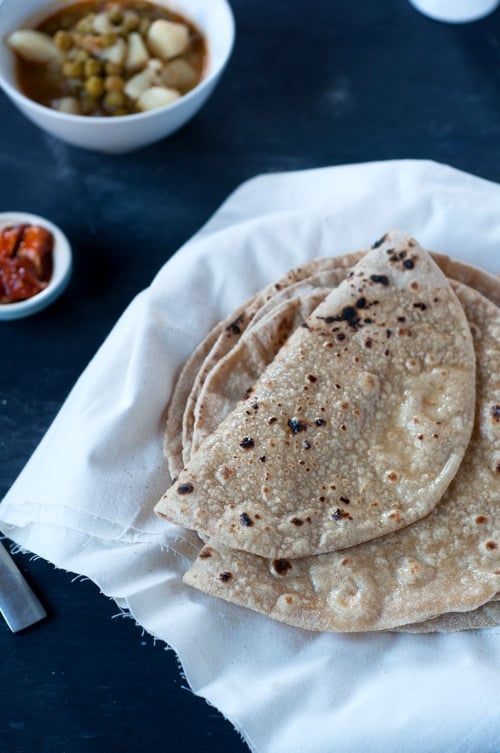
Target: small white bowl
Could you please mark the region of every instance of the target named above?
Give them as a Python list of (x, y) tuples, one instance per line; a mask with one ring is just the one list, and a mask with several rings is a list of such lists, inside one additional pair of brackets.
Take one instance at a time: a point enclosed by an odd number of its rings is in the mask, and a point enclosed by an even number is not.
[(40, 105), (31, 100), (20, 91), (15, 80), (14, 55), (4, 42), (9, 34), (23, 26), (28, 20), (31, 27), (60, 8), (75, 3), (73, 0), (0, 0), (0, 86), (15, 105), (31, 120), (44, 130), (70, 144), (94, 151), (115, 154), (130, 152), (160, 140), (180, 128), (200, 109), (214, 89), (230, 56), (234, 43), (235, 29), (233, 15), (227, 0), (152, 0), (156, 4), (165, 6), (183, 15), (194, 22), (206, 36), (208, 48), (208, 64), (204, 77), (195, 88), (171, 104), (151, 111), (118, 117), (88, 117), (63, 113)]
[(26, 317), (36, 313), (48, 306), (64, 291), (71, 277), (72, 265), (72, 257), (71, 248), (67, 238), (59, 228), (47, 219), (28, 213), (11, 211), (0, 213), (0, 230), (9, 225), (14, 225), (23, 223), (42, 226), (51, 232), (54, 237), (53, 264), (53, 270), (51, 278), (46, 288), (31, 298), (21, 301), (12, 303), (0, 304), (0, 320), (12, 320)]
[(410, 3), (418, 10), (424, 14), (435, 20), (453, 23), (465, 23), (475, 21), (485, 17), (496, 9), (498, 5), (498, 0), (410, 0)]

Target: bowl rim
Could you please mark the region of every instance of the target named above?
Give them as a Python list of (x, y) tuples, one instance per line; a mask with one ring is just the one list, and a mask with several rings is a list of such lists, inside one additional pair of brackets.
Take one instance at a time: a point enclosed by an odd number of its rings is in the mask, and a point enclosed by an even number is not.
[[(8, 80), (0, 66), (0, 85), (5, 92), (22, 106), (27, 107), (40, 114), (60, 122), (80, 124), (85, 123), (87, 127), (103, 127), (107, 128), (116, 127), (118, 123), (135, 123), (153, 118), (159, 114), (168, 111), (172, 112), (187, 105), (190, 101), (200, 95), (222, 71), (227, 63), (234, 49), (236, 30), (234, 14), (228, 0), (210, 0), (210, 5), (217, 5), (217, 9), (225, 14), (226, 26), (228, 33), (225, 49), (215, 65), (211, 67), (194, 88), (175, 101), (152, 110), (115, 117), (103, 116), (87, 116), (62, 112), (38, 103), (30, 98)], [(177, 6), (182, 13), (182, 2), (174, 1), (171, 6)], [(0, 0), (0, 9), (4, 1)], [(154, 4), (154, 0), (149, 0)], [(5, 43), (3, 39), (0, 43)], [(210, 47), (208, 51), (210, 56)]]
[(0, 321), (4, 321), (22, 318), (36, 313), (51, 304), (56, 298), (60, 296), (69, 283), (72, 271), (72, 250), (68, 239), (61, 229), (47, 218), (27, 212), (13, 210), (0, 212), (0, 230), (11, 224), (23, 223), (43, 226), (54, 235), (54, 269), (50, 281), (44, 290), (32, 297), (21, 301), (10, 303), (0, 303)]

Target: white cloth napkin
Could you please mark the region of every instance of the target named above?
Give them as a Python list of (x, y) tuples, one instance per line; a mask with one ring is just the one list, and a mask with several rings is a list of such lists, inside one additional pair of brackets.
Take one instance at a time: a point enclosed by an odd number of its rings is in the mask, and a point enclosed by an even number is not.
[(447, 167), (426, 161), (392, 161), (262, 176), (245, 183), (228, 199), (210, 222), (163, 267), (152, 283), (130, 305), (75, 386), (54, 423), (0, 507), (0, 527), (12, 539), (63, 569), (88, 576), (144, 627), (176, 649), (192, 690), (212, 703), (236, 726), (254, 753), (474, 753), (500, 750), (500, 629), (444, 635), (365, 634), (355, 635), (317, 634), (282, 625), (250, 611), (204, 595), (182, 584), (181, 577), (197, 550), (196, 536), (156, 518), (151, 509), (169, 482), (162, 451), (165, 410), (178, 369), (209, 327), (266, 283), (309, 258), (365, 248), (391, 228), (411, 233), (426, 247), (478, 265), (494, 273), (500, 273), (500, 186)]

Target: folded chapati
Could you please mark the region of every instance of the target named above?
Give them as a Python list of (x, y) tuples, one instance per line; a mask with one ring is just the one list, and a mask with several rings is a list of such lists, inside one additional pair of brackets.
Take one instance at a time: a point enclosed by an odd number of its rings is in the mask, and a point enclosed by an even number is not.
[(284, 301), (296, 296), (300, 285), (300, 290), (336, 285), (346, 276), (347, 272), (359, 259), (359, 254), (346, 254), (339, 257), (315, 259), (301, 266), (291, 270), (282, 278), (259, 291), (236, 310), (229, 314), (224, 321), (217, 323), (195, 350), (182, 369), (170, 400), (164, 445), (164, 450), (171, 478), (175, 478), (190, 458), (194, 435), (198, 428), (196, 418), (199, 414), (196, 408), (206, 379), (211, 370), (239, 343), (245, 332), (267, 314), (271, 309)]
[(345, 281), (334, 290), (279, 351), (257, 383), (251, 396), (241, 402), (205, 441), (156, 508), (158, 513), (181, 525), (211, 536), (216, 546), (228, 546), (273, 558), (296, 558), (343, 548), (393, 532), (427, 515), (435, 506), (456, 474), (469, 440), (474, 410), (474, 355), (469, 328), (462, 308), (444, 275), (415, 241), (399, 234), (390, 234), (382, 245), (368, 253)]
[[(440, 503), (427, 517), (396, 533), (338, 552), (295, 560), (279, 559), (270, 560), (210, 543), (202, 549), (197, 560), (185, 576), (185, 582), (199, 589), (261, 612), (278, 620), (312, 630), (351, 631), (386, 629), (406, 625), (408, 630), (458, 629), (491, 624), (498, 614), (495, 602), (485, 605), (487, 601), (494, 600), (500, 590), (500, 387), (500, 310), (472, 289), (457, 284), (456, 292), (471, 325), (477, 358), (477, 405), (474, 431), (460, 469)], [(433, 624), (408, 627), (410, 623), (431, 620), (444, 613), (452, 613)]]
[(298, 284), (295, 297), (276, 303), (268, 313), (252, 323), (235, 346), (209, 370), (205, 377), (195, 405), (190, 454), (198, 449), (204, 440), (215, 430), (258, 379), (292, 333), (345, 277), (347, 273), (345, 270), (333, 270), (329, 276), (329, 288)]
[[(257, 352), (248, 344), (248, 339), (256, 340), (258, 346), (263, 337), (269, 342), (276, 330), (284, 331), (289, 316), (283, 303), (302, 297), (301, 306), (306, 309), (305, 295), (312, 301), (313, 291), (323, 286), (335, 287), (346, 277), (352, 266), (360, 260), (365, 252), (356, 252), (339, 256), (315, 259), (290, 272), (280, 281), (264, 289), (214, 327), (199, 345), (184, 366), (176, 382), (169, 406), (164, 448), (171, 478), (175, 479), (190, 458), (192, 452), (226, 417), (276, 354), (270, 352), (268, 347)], [(500, 306), (500, 286), (498, 277), (480, 269), (438, 253), (433, 252), (431, 256), (448, 278), (464, 283), (477, 290), (494, 303)], [(251, 369), (245, 363), (250, 353)], [(281, 319), (277, 314), (277, 307), (281, 308)], [(311, 313), (306, 310), (304, 319)]]
[[(254, 384), (276, 355), (284, 340), (302, 320), (307, 318), (313, 310), (349, 273), (350, 268), (345, 266), (346, 259), (354, 264), (363, 256), (359, 253), (310, 262), (316, 266), (318, 261), (322, 261), (322, 270), (274, 295), (258, 310), (239, 339), (233, 342), (227, 353), (217, 359), (207, 359), (198, 368), (195, 393), (185, 411), (192, 411), (189, 422), (189, 433), (182, 440), (186, 462), (204, 439), (212, 433)], [(464, 283), (477, 290), (494, 303), (500, 306), (500, 280), (493, 275), (440, 254), (432, 253), (432, 257), (449, 279)], [(177, 469), (175, 475), (182, 469), (182, 462)]]

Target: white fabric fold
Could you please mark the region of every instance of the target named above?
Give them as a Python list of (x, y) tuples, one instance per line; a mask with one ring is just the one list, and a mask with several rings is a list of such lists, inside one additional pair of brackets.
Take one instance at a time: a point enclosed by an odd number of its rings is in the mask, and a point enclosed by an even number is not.
[(201, 231), (164, 265), (149, 287), (131, 303), (76, 384), (42, 442), (0, 506), (0, 528), (18, 544), (66, 570), (89, 577), (150, 632), (176, 649), (191, 689), (217, 707), (235, 725), (255, 753), (357, 753), (364, 748), (372, 753), (471, 753), (498, 749), (500, 742), (500, 629), (445, 635), (335, 635), (304, 632), (189, 589), (180, 581), (199, 545), (196, 535), (160, 520), (153, 513), (153, 506), (170, 482), (162, 451), (166, 405), (180, 366), (211, 326), (261, 287), (309, 258), (343, 253), (367, 247), (387, 231), (395, 228), (414, 235), (423, 246), (500, 273), (500, 186), (436, 163), (408, 160), (337, 167), (258, 177), (239, 187)]

